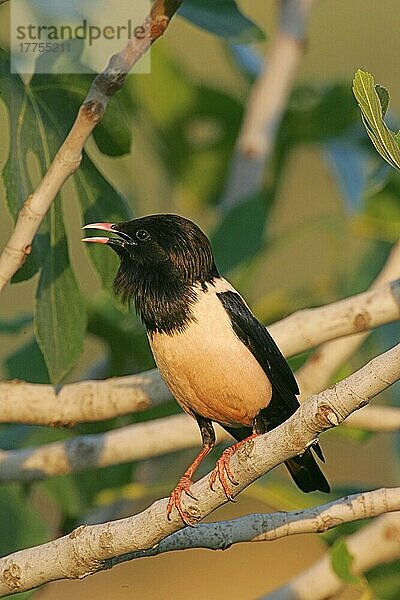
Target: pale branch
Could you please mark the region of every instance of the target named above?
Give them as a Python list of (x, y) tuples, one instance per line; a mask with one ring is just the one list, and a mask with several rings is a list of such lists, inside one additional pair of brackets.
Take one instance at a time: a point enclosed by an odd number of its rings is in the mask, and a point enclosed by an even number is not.
[[(169, 535), (182, 528), (180, 517), (174, 511), (169, 522), (166, 514), (167, 498), (158, 501), (141, 513), (127, 518), (92, 526), (81, 526), (69, 534), (49, 543), (16, 552), (0, 560), (0, 596), (27, 590), (47, 582), (63, 578), (81, 578), (102, 569), (110, 558), (131, 552), (150, 548)], [(400, 378), (400, 344), (374, 359), (361, 369), (341, 382), (304, 402), (293, 416), (277, 428), (250, 441), (234, 454), (230, 462), (233, 477), (239, 482), (232, 491), (234, 496), (256, 479), (282, 462), (303, 452), (322, 432), (339, 424), (352, 412), (365, 405), (374, 396)], [(183, 500), (183, 507), (194, 521), (199, 521), (218, 507), (227, 502), (225, 495), (220, 485), (211, 491), (208, 475), (191, 486), (191, 492), (198, 500), (186, 496)]]
[[(400, 512), (393, 512), (381, 516), (355, 533), (345, 538), (347, 548), (353, 558), (352, 571), (355, 575), (361, 574), (376, 566), (393, 561), (400, 558)], [(282, 587), (275, 591), (264, 596), (262, 600), (323, 600), (331, 598), (343, 590), (346, 584), (332, 569), (331, 557), (328, 552), (326, 555)]]
[[(54, 476), (58, 476), (91, 468), (99, 468), (132, 461), (139, 461), (188, 448), (199, 446), (201, 442), (199, 430), (195, 420), (186, 415), (176, 415), (118, 428), (104, 433), (81, 435), (66, 441), (58, 441), (38, 446), (0, 452), (0, 483), (15, 481), (31, 482)], [(229, 439), (229, 435), (217, 426), (218, 441)], [(175, 436), (170, 434), (176, 432)]]
[[(200, 446), (200, 437), (198, 427), (195, 421), (189, 416), (180, 414), (114, 429), (104, 433), (80, 435), (66, 441), (59, 441), (33, 447), (4, 451), (0, 451), (0, 483), (17, 482), (30, 482), (81, 471), (92, 468), (100, 468), (128, 462), (144, 460), (164, 455), (168, 453)], [(400, 431), (400, 408), (370, 406), (368, 411), (364, 408), (352, 414), (343, 422), (341, 426), (357, 427), (367, 431), (382, 432)], [(231, 439), (227, 432), (216, 424), (217, 443)], [(179, 435), (171, 436), (171, 431), (179, 432)]]
[(123, 87), (128, 72), (150, 47), (152, 43), (162, 35), (183, 0), (155, 0), (149, 13), (142, 25), (144, 34), (141, 38), (133, 37), (118, 54), (112, 56), (105, 70), (94, 79), (87, 96), (79, 110), (77, 117), (68, 135), (36, 190), (28, 197), (20, 211), (13, 232), (0, 257), (0, 291), (5, 287), (31, 251), (33, 239), (43, 219), (60, 189), (70, 175), (78, 169), (82, 158), (82, 150), (88, 138), (103, 116), (108, 103), (115, 93)]
[[(0, 423), (20, 422), (53, 426), (72, 425), (78, 422), (102, 420), (148, 408), (153, 405), (173, 399), (156, 371), (149, 371), (138, 375), (110, 379), (102, 381), (85, 381), (66, 385), (57, 392), (53, 386), (42, 384), (31, 384), (18, 381), (0, 382)], [(394, 320), (399, 317), (399, 299), (400, 279), (378, 288), (319, 308), (302, 310), (270, 326), (269, 330), (285, 355), (290, 356), (332, 337), (347, 334)]]
[(366, 431), (377, 432), (393, 432), (400, 431), (400, 408), (384, 406), (369, 406), (363, 408), (349, 416), (343, 424), (350, 427), (362, 429)]
[(327, 305), (322, 307), (300, 310), (272, 325), (268, 328), (272, 336), (276, 339), (281, 350), (287, 356), (297, 354), (308, 348), (318, 346), (321, 342), (357, 332), (368, 330), (382, 324), (399, 319), (400, 315), (400, 278), (392, 282), (373, 289)]
[(65, 385), (57, 392), (52, 385), (27, 383), (16, 380), (0, 383), (0, 422), (19, 422), (51, 426), (71, 426), (79, 422), (89, 422), (103, 420), (133, 412), (145, 410), (153, 406), (172, 400), (172, 396), (166, 387), (157, 370), (150, 370), (141, 374), (101, 380), (84, 381)]
[(309, 533), (322, 533), (341, 524), (374, 517), (387, 513), (400, 510), (400, 488), (383, 488), (371, 491), (358, 493), (315, 507), (287, 512), (252, 514), (237, 518), (232, 520), (198, 524), (196, 528), (185, 528), (167, 537), (153, 547), (149, 549), (128, 554), (110, 560), (106, 568), (129, 560), (154, 556), (167, 552), (197, 548), (216, 550), (224, 550), (237, 543), (272, 541), (293, 535)]
[[(317, 393), (326, 387), (340, 367), (344, 363), (354, 354), (366, 338), (368, 334), (364, 332), (329, 341), (328, 341), (318, 348), (306, 363), (297, 371), (296, 376), (301, 391), (301, 395), (300, 399), (306, 398), (313, 394)], [(394, 280), (400, 278), (400, 240), (393, 247), (384, 266), (372, 284), (370, 290), (376, 289)], [(399, 301), (398, 294), (396, 299)]]
[(237, 140), (230, 171), (222, 203), (222, 208), (229, 208), (260, 189), (265, 168), (274, 147), (276, 134), (306, 48), (305, 41), (308, 19), (312, 8), (317, 0), (279, 0), (279, 27), (267, 60), (261, 73), (251, 89), (241, 129)]

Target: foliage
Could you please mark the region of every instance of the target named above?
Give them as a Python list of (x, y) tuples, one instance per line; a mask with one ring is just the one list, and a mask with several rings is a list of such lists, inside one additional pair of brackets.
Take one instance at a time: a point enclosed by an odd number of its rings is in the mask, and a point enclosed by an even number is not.
[(361, 110), (363, 123), (371, 140), (379, 154), (394, 168), (400, 169), (400, 162), (399, 133), (395, 134), (390, 131), (383, 119), (385, 116), (389, 103), (389, 93), (385, 88), (379, 85), (374, 86), (374, 81), (373, 76), (359, 69), (355, 76), (353, 84), (353, 90), (356, 98)]
[(259, 28), (240, 12), (234, 0), (191, 0), (184, 2), (178, 13), (197, 25), (232, 42), (244, 44), (255, 42), (263, 41), (264, 37), (263, 33)]
[(396, 561), (392, 563), (381, 565), (373, 569), (366, 574), (366, 578), (374, 593), (374, 597), (383, 600), (397, 600), (399, 591), (399, 583), (400, 561)]
[[(242, 95), (222, 89), (221, 85), (195, 80), (187, 66), (170, 52), (155, 46), (152, 57), (152, 75), (129, 78), (123, 92), (111, 102), (86, 151), (81, 166), (73, 178), (74, 192), (83, 222), (124, 220), (139, 212), (150, 197), (158, 209), (185, 213), (209, 230), (221, 272), (230, 274), (256, 305), (265, 322), (305, 306), (312, 306), (366, 289), (379, 270), (400, 231), (400, 181), (397, 173), (383, 164), (363, 132), (349, 82), (303, 82), (294, 89), (277, 136), (276, 146), (260, 190), (224, 213), (219, 206), (244, 108)], [(110, 290), (117, 257), (94, 244), (86, 249), (103, 291), (87, 297), (79, 263), (70, 261), (70, 240), (81, 225), (64, 219), (71, 194), (63, 192), (64, 198), (57, 198), (35, 239), (32, 254), (14, 278), (14, 284), (37, 276), (36, 302), (32, 313), (0, 320), (0, 335), (23, 338), (22, 344), (9, 355), (2, 366), (7, 377), (59, 384), (79, 361), (85, 339), (93, 338), (104, 347), (104, 360), (84, 375), (103, 377), (138, 372), (154, 366), (143, 329), (136, 316), (119, 305)], [(2, 172), (8, 209), (13, 218), (48, 166), (64, 138), (90, 85), (91, 75), (34, 75), (29, 82), (9, 72), (7, 51), (0, 50), (0, 99), (7, 109), (10, 129), (7, 161)], [(141, 483), (135, 465), (129, 464), (111, 468), (72, 475), (26, 486), (5, 485), (0, 506), (1, 519), (10, 529), (18, 524), (13, 536), (4, 534), (2, 553), (45, 540), (57, 530), (66, 532), (102, 503), (101, 498), (115, 498), (134, 480), (135, 491), (152, 488)], [(297, 204), (294, 227), (274, 228), (274, 220), (281, 207), (281, 193), (293, 156), (306, 145), (320, 153), (339, 190), (335, 217), (308, 216), (306, 208)], [(183, 17), (223, 38), (231, 58), (233, 77), (241, 77), (248, 86), (263, 63), (250, 47), (227, 45), (260, 41), (263, 35), (259, 28), (240, 12), (234, 0), (187, 0), (179, 12)], [(390, 95), (367, 73), (359, 71), (354, 79), (354, 91), (367, 132), (379, 153), (392, 167), (400, 168), (398, 138), (384, 122)], [(296, 255), (289, 268), (278, 264), (280, 288), (260, 292), (260, 282), (278, 252), (290, 254), (300, 244), (309, 245), (314, 233), (325, 233), (333, 248), (333, 260), (341, 264), (330, 276), (318, 273), (306, 277), (300, 286), (294, 281), (297, 270), (305, 269)], [(5, 449), (46, 443), (52, 439), (66, 439), (75, 434), (110, 429), (116, 426), (177, 411), (174, 403), (152, 411), (99, 424), (81, 425), (70, 431), (20, 426), (0, 427), (0, 446)], [(279, 509), (311, 505), (322, 498), (301, 495), (293, 486), (287, 486), (273, 473), (249, 492)], [(351, 571), (351, 557), (341, 537), (353, 530), (350, 526), (325, 537), (330, 544), (335, 540), (331, 553), (334, 570), (345, 580), (355, 583)], [(394, 570), (377, 570), (368, 575), (369, 584), (384, 598), (394, 598), (390, 584)], [(105, 176), (124, 160), (134, 172), (132, 189), (127, 200), (118, 189), (120, 176)], [(54, 524), (51, 532), (43, 514), (28, 507), (32, 497), (54, 505)], [(364, 349), (343, 368), (348, 372), (362, 356), (380, 352), (386, 341), (375, 335)], [(161, 488), (175, 478), (167, 467), (157, 483)], [(162, 198), (152, 199), (158, 178), (165, 179)], [(348, 248), (362, 247), (348, 270)], [(363, 433), (349, 433), (354, 441), (364, 439)], [(291, 366), (298, 366), (308, 355), (295, 359)], [(397, 330), (391, 325), (384, 335), (395, 335)], [(338, 495), (351, 490), (334, 490)], [(141, 176), (134, 169), (138, 162)]]
[[(10, 120), (10, 139), (9, 156), (3, 171), (3, 178), (10, 212), (15, 219), (18, 212), (34, 185), (31, 160), (35, 159), (40, 176), (43, 176), (66, 135), (91, 79), (84, 75), (35, 75), (29, 83), (25, 83), (18, 75), (10, 75), (7, 52), (0, 50), (0, 84), (2, 91), (2, 98), (8, 109)], [(86, 323), (84, 301), (71, 267), (60, 198), (57, 198), (35, 239), (32, 252), (16, 276), (15, 281), (22, 281), (40, 271), (34, 315), (35, 333), (52, 381), (57, 384), (77, 361), (82, 351)], [(85, 218), (100, 217), (106, 212), (111, 219), (125, 220), (131, 214), (126, 202), (108, 182), (87, 156), (75, 178), (82, 212)], [(116, 121), (122, 109), (121, 102), (117, 100), (110, 112)], [(100, 123), (99, 134), (104, 151), (104, 138), (109, 130), (106, 123), (104, 127)], [(114, 154), (116, 146), (113, 142), (114, 132), (109, 138), (109, 146)], [(107, 265), (102, 265), (99, 274), (108, 278)], [(95, 250), (90, 250), (95, 266), (99, 266)], [(103, 207), (107, 197), (107, 208)]]
[(362, 591), (362, 600), (373, 600), (372, 590), (363, 576), (355, 575), (352, 570), (354, 559), (349, 550), (346, 543), (343, 539), (339, 539), (331, 546), (330, 551), (331, 565), (336, 575), (346, 584), (355, 586)]
[(343, 540), (339, 539), (332, 546), (330, 550), (331, 564), (334, 571), (344, 582), (354, 584), (358, 582), (358, 578), (353, 574), (351, 570), (354, 559)]

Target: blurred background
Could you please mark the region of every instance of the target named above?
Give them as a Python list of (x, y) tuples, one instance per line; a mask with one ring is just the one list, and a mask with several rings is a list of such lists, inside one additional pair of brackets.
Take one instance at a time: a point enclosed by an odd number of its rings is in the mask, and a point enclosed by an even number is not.
[[(260, 188), (233, 207), (221, 206), (237, 135), (259, 61), (268, 54), (275, 35), (279, 2), (240, 1), (240, 8), (266, 35), (266, 41), (241, 49), (177, 16), (162, 39), (153, 47), (151, 75), (132, 75), (104, 122), (86, 148), (85, 180), (67, 181), (57, 205), (62, 208), (72, 267), (88, 319), (82, 354), (68, 358), (71, 369), (53, 377), (34, 338), (32, 322), (39, 274), (8, 287), (0, 298), (0, 366), (2, 379), (64, 383), (90, 377), (105, 377), (140, 372), (154, 366), (142, 328), (136, 317), (114, 301), (110, 287), (111, 275), (116, 266), (113, 257), (88, 256), (80, 241), (82, 223), (156, 212), (177, 212), (195, 221), (211, 236), (220, 268), (247, 299), (259, 319), (268, 324), (300, 308), (322, 305), (366, 289), (380, 270), (400, 232), (400, 180), (398, 174), (381, 160), (368, 140), (351, 89), (353, 75), (359, 67), (368, 71), (392, 93), (388, 119), (392, 129), (399, 129), (400, 89), (398, 70), (400, 13), (397, 0), (321, 0), (311, 12), (304, 56)], [(333, 539), (353, 526), (326, 536), (300, 536), (269, 543), (237, 546), (222, 553), (198, 550), (135, 561), (83, 581), (52, 584), (35, 593), (37, 599), (66, 598), (166, 598), (252, 599), (264, 594), (312, 563)], [(169, 491), (196, 449), (160, 459), (74, 474), (37, 483), (4, 485), (0, 497), (0, 522), (10, 528), (0, 541), (1, 554), (41, 542), (71, 530), (77, 523), (117, 518), (140, 510)], [(337, 494), (395, 484), (398, 476), (398, 436), (342, 430), (323, 435), (327, 474)], [(327, 500), (303, 495), (292, 487), (281, 467), (244, 491), (236, 504), (220, 508), (209, 520), (230, 518), (248, 513), (304, 507)], [(178, 412), (174, 403), (104, 423), (81, 425), (67, 431), (20, 425), (0, 427), (0, 445), (4, 450), (71, 438), (78, 433), (92, 433)], [(63, 79), (64, 93), (43, 92), (36, 80), (37, 94), (58, 114), (66, 115), (56, 136), (49, 132), (49, 147), (55, 149), (90, 85), (90, 75)], [(359, 351), (334, 376), (338, 380), (397, 342), (400, 327), (395, 323), (372, 333)], [(12, 93), (2, 88), (0, 99), (0, 168), (5, 168), (13, 134)], [(3, 217), (0, 221), (0, 238), (4, 244), (12, 229), (12, 218), (6, 208), (7, 180), (0, 187)], [(27, 149), (27, 170), (32, 187), (40, 180), (41, 166), (33, 145)], [(0, 5), (0, 46), (7, 49), (9, 41), (9, 4)], [(377, 598), (398, 598), (390, 587), (382, 587)], [(376, 402), (396, 403), (395, 393), (387, 391)], [(295, 369), (310, 355), (306, 353), (290, 361)], [(221, 450), (217, 449), (202, 470), (206, 473)], [(358, 598), (359, 590), (348, 590), (340, 598)], [(378, 587), (382, 578), (380, 573), (370, 575)]]

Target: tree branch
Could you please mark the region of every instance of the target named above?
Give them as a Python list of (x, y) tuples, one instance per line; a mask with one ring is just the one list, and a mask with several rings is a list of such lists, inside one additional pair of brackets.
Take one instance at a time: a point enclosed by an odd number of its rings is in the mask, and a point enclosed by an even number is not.
[(383, 406), (369, 406), (363, 408), (349, 416), (343, 425), (363, 429), (367, 431), (380, 432), (394, 432), (400, 430), (400, 408)]
[[(66, 385), (57, 393), (52, 385), (22, 383), (18, 381), (4, 382), (0, 383), (0, 422), (20, 422), (53, 426), (72, 425), (78, 422), (97, 421), (149, 408), (151, 406), (172, 399), (170, 394), (157, 371), (150, 371), (137, 375), (110, 379), (102, 381), (86, 381)], [(400, 279), (378, 288), (319, 308), (302, 310), (270, 326), (269, 330), (285, 355), (290, 356), (332, 337), (347, 334), (394, 320), (399, 317), (399, 301)]]
[(214, 550), (224, 550), (237, 543), (273, 541), (287, 536), (308, 533), (322, 533), (341, 524), (374, 517), (394, 511), (400, 510), (400, 488), (382, 488), (377, 490), (355, 494), (318, 506), (302, 510), (261, 514), (253, 514), (227, 521), (200, 524), (195, 528), (186, 528), (167, 537), (154, 547), (149, 549), (121, 556), (110, 560), (107, 566), (111, 567), (122, 562), (135, 559), (156, 556), (166, 552), (198, 548)]
[(248, 100), (241, 130), (238, 137), (226, 188), (222, 202), (223, 208), (229, 208), (260, 189), (265, 166), (272, 152), (277, 131), (283, 114), (305, 50), (305, 40), (309, 14), (317, 0), (279, 0), (279, 28), (267, 61), (262, 72), (253, 86)]
[(283, 353), (287, 356), (298, 354), (306, 349), (317, 346), (324, 341), (371, 329), (381, 324), (400, 319), (400, 278), (389, 284), (388, 283), (368, 291), (327, 305), (323, 307), (300, 310), (272, 325), (268, 328), (272, 336), (276, 339)]
[(28, 197), (20, 211), (12, 234), (0, 257), (0, 291), (5, 287), (11, 278), (20, 267), (31, 250), (32, 241), (44, 217), (57, 194), (68, 177), (78, 169), (82, 156), (82, 150), (88, 138), (97, 124), (102, 119), (108, 103), (112, 96), (123, 87), (127, 75), (132, 67), (164, 32), (182, 0), (155, 0), (150, 12), (142, 24), (145, 34), (142, 39), (133, 37), (119, 53), (112, 57), (104, 71), (95, 78), (87, 96), (79, 110), (77, 117), (69, 133), (35, 192)]
[[(23, 481), (30, 482), (92, 468), (99, 468), (126, 462), (143, 460), (168, 453), (200, 445), (199, 429), (195, 421), (187, 415), (177, 415), (122, 427), (103, 433), (78, 436), (70, 440), (50, 443), (34, 447), (5, 451), (0, 451), (0, 482)], [(218, 442), (231, 437), (221, 428), (217, 426)], [(170, 435), (173, 431), (178, 432), (175, 436)]]
[(52, 385), (27, 383), (16, 380), (0, 383), (0, 421), (9, 423), (16, 422), (21, 422), (55, 427), (60, 426), (71, 426), (79, 422), (89, 422), (103, 420), (129, 413), (144, 410), (173, 399), (161, 378), (157, 370), (150, 370), (141, 374), (103, 380), (86, 381), (64, 385), (58, 393)]
[[(62, 578), (81, 578), (103, 568), (106, 560), (129, 552), (151, 548), (167, 536), (182, 528), (182, 523), (175, 511), (169, 521), (166, 514), (167, 498), (157, 501), (143, 512), (131, 517), (93, 526), (81, 526), (68, 535), (46, 544), (14, 553), (0, 560), (0, 595), (6, 595), (29, 589), (47, 582)], [(230, 466), (233, 476), (239, 483), (233, 491), (234, 496), (260, 476), (282, 462), (300, 453), (315, 440), (321, 432), (339, 424), (352, 412), (365, 405), (375, 395), (396, 381), (400, 376), (400, 344), (370, 362), (364, 367), (343, 381), (304, 402), (293, 416), (276, 429), (245, 444), (231, 459)], [(209, 488), (209, 475), (192, 485), (191, 491), (198, 501), (185, 497), (183, 501), (184, 508), (194, 521), (198, 521), (227, 501), (220, 485), (214, 491)]]
[[(122, 427), (104, 433), (81, 435), (66, 441), (60, 441), (32, 447), (15, 450), (0, 451), (0, 483), (37, 481), (49, 477), (58, 476), (93, 468), (98, 468), (157, 457), (168, 453), (199, 446), (200, 440), (199, 431), (195, 421), (189, 416), (180, 414), (175, 416), (168, 417)], [(377, 407), (371, 406), (357, 411), (349, 416), (342, 425), (361, 428), (368, 431), (381, 432), (392, 432), (400, 430), (400, 409), (389, 407)], [(232, 438), (221, 427), (215, 425), (218, 443)], [(171, 431), (179, 432), (178, 436), (171, 436)]]
[[(356, 334), (324, 343), (301, 368), (297, 371), (296, 376), (301, 392), (301, 399), (306, 398), (313, 394), (317, 393), (326, 387), (342, 364), (352, 356), (367, 337), (368, 333), (356, 333)], [(371, 286), (370, 290), (376, 289), (387, 283), (400, 277), (400, 241), (393, 246), (385, 265)], [(398, 295), (396, 300), (400, 301)]]
[[(345, 539), (346, 545), (354, 560), (352, 570), (353, 574), (362, 574), (377, 565), (393, 561), (400, 558), (400, 512), (394, 512), (380, 517)], [(329, 552), (324, 557), (296, 577), (292, 581), (275, 591), (264, 596), (262, 600), (323, 600), (331, 598), (342, 590), (345, 586), (345, 582), (337, 576), (332, 567)]]

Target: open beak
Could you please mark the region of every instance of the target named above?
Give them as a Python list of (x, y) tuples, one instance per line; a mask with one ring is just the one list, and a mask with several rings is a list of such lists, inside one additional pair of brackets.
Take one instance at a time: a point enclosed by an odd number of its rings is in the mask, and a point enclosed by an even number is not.
[[(113, 225), (112, 223), (95, 223), (91, 224), (88, 224), (82, 227), (82, 229), (93, 229), (111, 232)], [(98, 243), (107, 244), (110, 238), (106, 237), (86, 237), (80, 241), (87, 242), (91, 242)]]
[(127, 243), (132, 245), (136, 245), (131, 238), (126, 234), (122, 232), (117, 229), (118, 225), (111, 223), (92, 223), (92, 224), (83, 225), (82, 229), (92, 229), (114, 233), (119, 237), (85, 237), (80, 241), (87, 242), (96, 243), (107, 244), (111, 246), (123, 246)]

